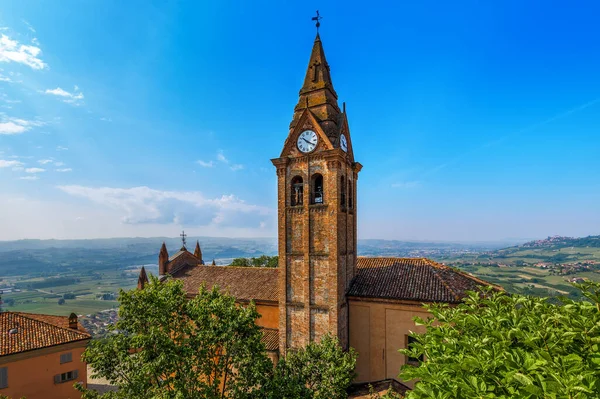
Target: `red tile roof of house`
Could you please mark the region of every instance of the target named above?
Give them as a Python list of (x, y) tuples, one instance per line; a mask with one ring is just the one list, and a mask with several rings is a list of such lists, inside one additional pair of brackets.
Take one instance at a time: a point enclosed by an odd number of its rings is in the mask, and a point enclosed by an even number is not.
[(4, 312), (0, 314), (0, 356), (10, 355), (42, 348), (74, 342), (91, 339), (91, 335), (78, 323), (78, 330), (69, 328), (68, 317), (35, 314), (16, 312)]
[(278, 302), (278, 296), (277, 284), (278, 276), (278, 271), (276, 268), (254, 267), (216, 266), (206, 266), (199, 265), (195, 266), (186, 266), (174, 272), (172, 277), (177, 280), (183, 280), (185, 291), (190, 295), (196, 294), (203, 282), (209, 290), (215, 285), (219, 286), (221, 290), (227, 292), (239, 300), (250, 300)]
[(423, 302), (437, 302), (456, 303), (461, 301), (468, 291), (473, 291), (484, 286), (491, 286), (493, 285), (468, 274), (425, 258), (406, 258), (358, 257), (357, 262), (357, 274), (348, 293), (352, 297), (358, 297), (416, 301)]

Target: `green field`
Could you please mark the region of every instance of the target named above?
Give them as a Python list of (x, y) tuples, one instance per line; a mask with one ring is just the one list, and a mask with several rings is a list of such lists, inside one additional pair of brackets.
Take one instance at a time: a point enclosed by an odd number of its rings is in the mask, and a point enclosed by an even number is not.
[[(11, 292), (2, 294), (3, 303), (3, 310), (18, 311), (59, 315), (67, 315), (73, 312), (79, 315), (93, 314), (99, 311), (118, 307), (118, 300), (104, 300), (98, 297), (103, 294), (112, 294), (117, 295), (120, 289), (131, 289), (135, 287), (138, 270), (104, 271), (99, 273), (94, 273), (83, 276), (73, 274), (62, 274), (58, 276), (15, 276), (15, 278), (4, 280), (8, 283), (17, 284), (22, 292)], [(55, 281), (59, 278), (73, 278), (75, 282), (67, 285), (47, 286), (40, 288), (34, 288), (31, 284), (43, 284), (49, 281)], [(75, 299), (65, 299), (64, 303), (59, 305), (59, 300), (66, 293), (75, 294)]]

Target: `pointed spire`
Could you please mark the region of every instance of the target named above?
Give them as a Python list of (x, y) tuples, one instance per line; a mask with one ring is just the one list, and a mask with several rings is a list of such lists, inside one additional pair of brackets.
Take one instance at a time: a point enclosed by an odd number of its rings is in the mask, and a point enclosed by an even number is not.
[(194, 252), (194, 256), (200, 260), (200, 263), (202, 263), (202, 252), (199, 243), (198, 239), (196, 245)]
[(338, 123), (340, 111), (337, 101), (337, 94), (334, 89), (330, 73), (329, 65), (326, 59), (320, 35), (317, 33), (313, 46), (303, 85), (299, 93), (300, 97), (298, 103), (295, 108), (293, 119), (290, 125), (290, 130), (295, 127), (303, 111), (307, 108), (311, 111), (316, 118), (327, 135), (333, 138), (338, 134)]
[(139, 290), (143, 289), (146, 284), (149, 280), (144, 266), (142, 266), (138, 279), (137, 288)]
[(160, 250), (158, 259), (159, 271), (159, 275), (165, 275), (167, 272), (167, 265), (169, 257), (165, 242), (163, 242), (163, 243)]
[(214, 260), (213, 258), (212, 265), (212, 266), (216, 266), (215, 258)]

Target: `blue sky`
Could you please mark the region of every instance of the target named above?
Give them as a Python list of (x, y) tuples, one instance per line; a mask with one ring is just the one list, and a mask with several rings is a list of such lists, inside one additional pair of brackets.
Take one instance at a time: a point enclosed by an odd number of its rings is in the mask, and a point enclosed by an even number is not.
[(269, 160), (280, 155), (316, 32), (310, 19), (318, 7), (323, 17), (321, 35), (339, 100), (346, 101), (355, 156), (365, 166), (358, 181), (359, 237), (364, 238), (465, 241), (600, 234), (600, 28), (597, 22), (600, 5), (593, 1), (403, 2), (316, 2), (144, 1), (6, 0), (0, 8), (0, 239), (41, 238), (75, 238), (176, 235), (183, 228), (191, 235), (230, 236), (276, 236), (276, 174)]

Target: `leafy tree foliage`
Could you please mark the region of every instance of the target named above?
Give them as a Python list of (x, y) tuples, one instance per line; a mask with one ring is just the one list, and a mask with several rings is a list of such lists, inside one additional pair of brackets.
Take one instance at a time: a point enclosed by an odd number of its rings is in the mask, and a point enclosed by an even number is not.
[(342, 351), (337, 338), (327, 335), (318, 343), (310, 343), (304, 348), (289, 352), (285, 358), (280, 359), (274, 372), (274, 376), (271, 380), (272, 387), (269, 398), (276, 399), (335, 399), (347, 397), (346, 390), (350, 385), (355, 375), (354, 371), (357, 355), (353, 349), (347, 352)]
[(334, 337), (326, 336), (318, 343), (311, 343), (307, 347), (291, 353), (274, 368), (261, 341), (262, 333), (255, 322), (259, 315), (254, 305), (239, 306), (233, 297), (223, 294), (216, 288), (209, 290), (202, 288), (196, 297), (188, 300), (181, 282), (172, 280), (160, 283), (153, 275), (143, 290), (120, 291), (119, 319), (107, 339), (91, 341), (82, 358), (94, 369), (93, 377), (102, 377), (120, 389), (116, 392), (108, 392), (102, 395), (76, 384), (85, 399), (102, 398), (109, 399), (140, 398), (169, 399), (208, 398), (249, 399), (253, 398), (280, 399), (332, 399), (345, 397), (345, 390), (353, 379), (356, 356), (354, 351), (344, 352)]
[(560, 398), (579, 399), (600, 398), (600, 283), (586, 283), (577, 286), (588, 300), (579, 301), (563, 298), (561, 304), (554, 304), (545, 299), (490, 291), (483, 295), (471, 293), (465, 302), (455, 307), (444, 305), (428, 306), (434, 318), (426, 320), (416, 319), (418, 323), (426, 325), (426, 334), (413, 336), (418, 340), (410, 349), (400, 351), (415, 358), (423, 353), (426, 360), (417, 367), (403, 366), (400, 376), (403, 380), (421, 379), (407, 397), (411, 399), (432, 398)]
[[(262, 333), (254, 321), (259, 315), (253, 303), (246, 307), (237, 306), (233, 297), (222, 295), (216, 288), (210, 291), (202, 288), (197, 296), (188, 300), (181, 282), (172, 280), (162, 283), (152, 276), (149, 283), (143, 290), (121, 291), (119, 319), (113, 328), (116, 333), (101, 341), (93, 341), (83, 354), (84, 359), (94, 369), (94, 376), (106, 378), (111, 384), (118, 386), (118, 392), (105, 393), (102, 398), (208, 398), (256, 398), (273, 366), (267, 356), (261, 340)], [(86, 399), (98, 397), (97, 393), (80, 388)]]
[(278, 256), (273, 256), (261, 255), (260, 257), (244, 258), (236, 258), (232, 260), (231, 266), (254, 267), (278, 267)]

